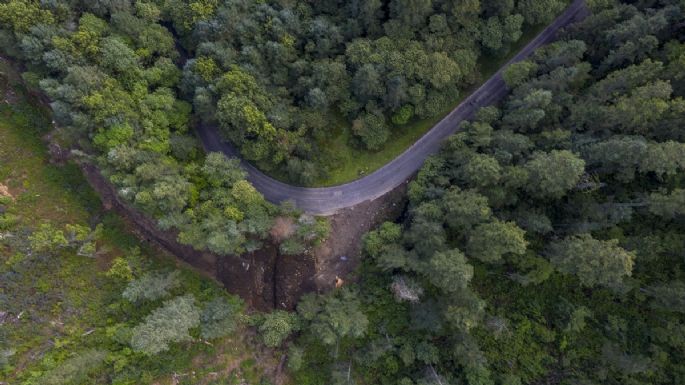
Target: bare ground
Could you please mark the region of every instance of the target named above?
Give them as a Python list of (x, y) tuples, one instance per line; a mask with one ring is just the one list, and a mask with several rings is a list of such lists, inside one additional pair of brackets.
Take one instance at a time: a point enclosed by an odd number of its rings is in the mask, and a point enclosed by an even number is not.
[(352, 207), (344, 209), (329, 217), (331, 224), (331, 234), (326, 241), (319, 246), (313, 253), (315, 260), (315, 270), (314, 281), (318, 291), (325, 291), (335, 287), (336, 277), (340, 277), (343, 281), (356, 279), (351, 274), (359, 264), (361, 260), (361, 241), (364, 234), (386, 221), (390, 221), (400, 217), (407, 203), (406, 196), (408, 181), (395, 188), (395, 189), (381, 197), (371, 201), (366, 201)]

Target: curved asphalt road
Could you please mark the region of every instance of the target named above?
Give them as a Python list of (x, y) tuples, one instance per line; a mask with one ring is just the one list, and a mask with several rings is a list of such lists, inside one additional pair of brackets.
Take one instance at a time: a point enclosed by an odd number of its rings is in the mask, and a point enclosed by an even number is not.
[[(278, 181), (266, 175), (244, 160), (240, 162), (247, 172), (247, 179), (271, 202), (277, 203), (287, 200), (293, 201), (299, 209), (311, 214), (320, 215), (330, 215), (343, 208), (350, 207), (365, 201), (380, 197), (406, 181), (420, 168), (427, 157), (439, 151), (443, 140), (458, 130), (461, 122), (470, 118), (479, 108), (490, 105), (506, 96), (508, 91), (500, 73), (508, 64), (525, 59), (537, 48), (554, 40), (557, 31), (575, 21), (581, 20), (589, 14), (583, 0), (574, 0), (570, 6), (551, 24), (526, 46), (509, 62), (422, 137), (400, 155), (376, 171), (362, 178), (346, 184), (331, 187), (317, 188), (310, 188), (294, 186)], [(220, 151), (230, 157), (240, 157), (237, 150), (221, 138), (216, 127), (201, 125), (196, 129), (206, 151)]]

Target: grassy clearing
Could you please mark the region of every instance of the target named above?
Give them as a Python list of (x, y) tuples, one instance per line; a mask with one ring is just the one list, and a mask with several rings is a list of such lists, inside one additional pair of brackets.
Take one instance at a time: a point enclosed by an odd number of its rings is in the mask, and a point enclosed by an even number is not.
[(373, 152), (354, 145), (349, 124), (341, 117), (333, 120), (332, 124), (334, 133), (333, 138), (322, 143), (322, 147), (332, 149), (336, 159), (328, 159), (321, 161), (327, 163), (319, 166), (334, 165), (328, 176), (320, 179), (313, 184), (317, 187), (332, 186), (353, 181), (378, 169), (402, 153), (420, 138), (431, 128), (480, 86), (481, 81), (489, 78), (542, 30), (544, 25), (527, 29), (519, 41), (511, 47), (509, 54), (499, 58), (481, 57), (478, 64), (481, 72), (481, 80), (477, 84), (463, 91), (458, 99), (451, 102), (448, 107), (436, 117), (432, 118), (413, 121), (402, 127), (394, 127), (390, 138), (381, 150)]
[[(102, 211), (100, 202), (75, 165), (51, 165), (42, 138), (51, 126), (48, 111), (31, 103), (15, 72), (0, 60), (0, 183), (13, 197), (0, 204), (0, 383), (39, 385), (52, 378), (49, 384), (258, 384), (263, 379), (263, 367), (274, 364), (267, 354), (258, 365), (241, 363), (255, 359), (253, 341), (243, 329), (235, 335), (214, 341), (211, 346), (198, 340), (172, 347), (171, 350), (153, 357), (144, 357), (129, 350), (127, 343), (116, 335), (132, 325), (139, 323), (159, 303), (129, 306), (121, 299), (122, 282), (114, 282), (104, 274), (118, 256), (136, 264), (141, 272), (180, 269), (182, 286), (177, 289), (179, 294), (191, 293), (200, 300), (227, 294), (213, 281), (142, 244), (128, 231), (119, 217)], [(44, 222), (60, 227), (67, 224), (93, 225), (102, 223), (102, 237), (98, 240), (95, 258), (76, 255), (75, 251), (62, 251), (50, 258), (25, 254), (10, 243), (2, 242), (3, 237), (26, 238), (31, 231)], [(106, 361), (87, 375), (87, 379), (76, 381), (68, 378), (52, 383), (55, 377), (45, 376), (63, 370), (64, 363), (91, 349), (106, 352)], [(15, 221), (10, 227), (3, 220), (11, 216)]]

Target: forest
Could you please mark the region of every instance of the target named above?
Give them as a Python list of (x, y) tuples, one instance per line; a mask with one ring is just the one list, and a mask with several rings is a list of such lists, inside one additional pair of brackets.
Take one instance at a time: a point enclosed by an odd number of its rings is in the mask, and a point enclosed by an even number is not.
[[(175, 229), (179, 242), (220, 254), (233, 254), (254, 251), (262, 247), (276, 216), (300, 217), (291, 207), (274, 207), (249, 185), (237, 163), (218, 154), (205, 155), (193, 133), (194, 124), (217, 124), (246, 160), (296, 183), (309, 184), (327, 173), (338, 155), (324, 141), (332, 135), (331, 122), (341, 118), (349, 123), (359, 148), (379, 149), (391, 134), (393, 126), (401, 126), (416, 117), (435, 117), (458, 98), (459, 91), (478, 80), (477, 59), (484, 54), (504, 56), (526, 26), (547, 24), (566, 4), (562, 0), (528, 1), (409, 1), (405, 0), (356, 2), (334, 1), (263, 2), (202, 0), (114, 1), (60, 1), (8, 0), (0, 3), (0, 50), (25, 64), (24, 80), (41, 89), (50, 98), (55, 124), (64, 130), (65, 147), (75, 147), (89, 161), (96, 162), (123, 197), (157, 220), (161, 229)], [(322, 240), (328, 231), (324, 222), (302, 220), (284, 252), (299, 251)]]
[[(41, 86), (56, 103), (58, 122), (95, 136), (98, 130), (104, 130), (95, 141), (99, 151), (106, 152), (139, 135), (130, 135), (146, 126), (142, 158), (171, 155), (175, 162), (187, 163), (196, 150), (185, 136), (192, 106), (195, 118), (209, 124), (217, 124), (245, 158), (264, 170), (294, 183), (311, 184), (337, 165), (336, 154), (326, 144), (336, 133), (330, 122), (342, 120), (351, 130), (351, 146), (375, 151), (411, 120), (438, 117), (458, 99), (462, 90), (479, 80), (478, 59), (485, 55), (502, 57), (528, 26), (547, 24), (566, 5), (563, 0), (420, 1), (272, 1), (266, 2), (201, 0), (197, 1), (91, 1), (41, 2), (12, 0), (3, 6), (3, 51), (33, 63), (36, 81), (47, 77)], [(130, 174), (133, 154), (120, 149), (108, 161), (119, 173)], [(196, 179), (201, 176), (168, 171), (168, 178)], [(189, 222), (192, 229), (197, 225), (192, 218), (172, 218), (165, 222)], [(171, 207), (181, 205), (185, 197), (168, 196)], [(80, 83), (74, 94), (65, 93), (63, 88), (75, 82)], [(103, 112), (102, 100), (115, 99), (119, 101)], [(128, 124), (105, 122), (114, 115)], [(153, 118), (164, 109), (165, 121)], [(142, 100), (146, 108), (136, 112)], [(122, 181), (122, 189), (132, 188)], [(259, 223), (249, 235), (259, 231)], [(101, 75), (110, 76), (106, 83)]]
[[(183, 82), (182, 60), (172, 31), (165, 27), (172, 9), (183, 10), (172, 2), (158, 5), (152, 2), (106, 1), (52, 1), (13, 0), (0, 3), (0, 50), (22, 61), (28, 67), (23, 76), (28, 83), (40, 88), (49, 97), (55, 124), (64, 130), (63, 139), (67, 148), (74, 147), (86, 161), (94, 162), (117, 188), (120, 196), (157, 220), (159, 228), (178, 230), (178, 241), (201, 250), (209, 250), (218, 254), (238, 254), (259, 249), (268, 235), (275, 216), (300, 216), (291, 206), (277, 207), (267, 201), (247, 181), (236, 160), (227, 158), (221, 154), (204, 154), (192, 131), (193, 106), (179, 95)], [(286, 250), (300, 250), (306, 245), (316, 243), (326, 236), (326, 222), (320, 221), (301, 221)], [(247, 87), (255, 82), (239, 76), (231, 87)], [(201, 2), (188, 5), (207, 17)], [(232, 72), (228, 71), (225, 77), (230, 84)], [(188, 25), (189, 21), (179, 21), (180, 25)], [(184, 11), (179, 17), (190, 15)]]
[[(186, 100), (192, 100), (195, 109), (206, 124), (218, 125), (245, 158), (266, 171), (300, 184), (312, 184), (339, 162), (328, 143), (336, 133), (330, 123), (342, 119), (351, 129), (353, 147), (377, 151), (410, 121), (437, 117), (451, 107), (462, 91), (480, 79), (478, 59), (483, 56), (500, 57), (507, 54), (512, 43), (518, 42), (526, 26), (548, 24), (565, 6), (566, 2), (559, 0), (531, 1), (451, 1), (435, 0), (349, 1), (325, 0), (321, 1), (273, 2), (228, 1), (218, 5), (213, 15), (182, 34), (182, 42), (195, 56), (185, 64), (180, 88)], [(185, 31), (186, 20), (174, 19), (175, 31)]]
[(595, 1), (592, 16), (565, 31), (561, 40), (537, 51), (532, 58), (507, 68), (504, 76), (512, 91), (500, 105), (483, 108), (427, 162), (409, 188), (409, 209), (403, 221), (385, 223), (363, 239), (367, 258), (359, 272), (358, 284), (324, 296), (306, 296), (298, 306), (302, 331), (291, 346), (290, 361), (298, 384), (634, 384), (677, 384), (685, 381), (682, 359), (685, 346), (684, 302), (685, 244), (685, 106), (683, 82), (685, 59), (683, 3), (664, 1), (623, 4)]
[[(362, 237), (362, 263), (339, 289), (303, 295), (294, 311), (251, 312), (237, 299), (193, 274), (147, 259), (136, 245), (114, 254), (102, 272), (89, 274), (98, 301), (89, 308), (80, 293), (91, 281), (64, 289), (82, 260), (118, 243), (113, 219), (52, 222), (22, 218), (39, 199), (14, 200), (0, 196), (0, 304), (14, 314), (29, 306), (47, 326), (48, 312), (74, 318), (85, 313), (96, 327), (88, 343), (85, 324), (51, 339), (41, 360), (22, 372), (23, 359), (33, 352), (28, 342), (0, 351), (0, 374), (27, 384), (148, 384), (176, 369), (195, 366), (193, 354), (217, 355), (241, 333), (252, 336), (244, 350), (267, 348), (297, 385), (511, 385), (534, 384), (585, 385), (685, 384), (685, 41), (685, 3), (678, 0), (589, 0), (590, 17), (561, 31), (557, 40), (501, 72), (510, 92), (500, 103), (481, 109), (427, 161), (407, 187), (407, 208), (398, 219), (385, 222)], [(0, 0), (0, 51), (23, 65), (23, 82), (46, 95), (62, 143), (81, 161), (94, 162), (126, 201), (156, 220), (160, 228), (177, 231), (179, 242), (222, 255), (251, 252), (267, 244), (275, 219), (289, 216), (298, 228), (279, 248), (286, 254), (300, 255), (305, 248), (332, 236), (326, 218), (312, 219), (288, 204), (270, 204), (247, 180), (238, 160), (216, 153), (205, 154), (193, 131), (197, 125), (215, 125), (251, 164), (297, 184), (309, 185), (335, 167), (337, 156), (328, 144), (336, 133), (332, 122), (343, 121), (351, 131), (351, 147), (378, 152), (410, 122), (439, 116), (482, 78), (482, 58), (505, 58), (526, 29), (547, 24), (568, 4), (560, 0), (263, 0), (120, 0), (70, 1)], [(33, 325), (25, 320), (0, 333), (0, 343), (20, 341)], [(31, 126), (48, 122), (21, 121), (19, 110), (2, 105), (3, 116), (34, 137)], [(252, 374), (254, 378), (208, 379), (207, 384), (268, 384), (269, 379)], [(12, 167), (0, 168), (0, 178), (10, 174)], [(176, 384), (198, 383), (189, 377)]]

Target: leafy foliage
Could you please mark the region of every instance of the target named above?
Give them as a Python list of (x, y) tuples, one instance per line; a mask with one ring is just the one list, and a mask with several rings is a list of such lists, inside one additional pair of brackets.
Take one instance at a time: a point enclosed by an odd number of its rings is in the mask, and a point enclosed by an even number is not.
[(298, 305), (298, 312), (304, 320), (309, 321), (308, 327), (312, 333), (326, 345), (332, 345), (338, 343), (340, 339), (347, 337), (359, 338), (365, 334), (368, 322), (365, 315), (361, 312), (359, 300), (354, 292), (347, 290), (342, 290), (332, 295), (321, 298), (311, 295), (304, 297)]
[(196, 306), (194, 297), (191, 295), (185, 295), (164, 302), (162, 307), (154, 310), (151, 314), (146, 317), (144, 322), (132, 329), (131, 344), (132, 348), (136, 351), (140, 351), (150, 355), (159, 353), (169, 349), (169, 344), (172, 343), (188, 341), (192, 339), (188, 331), (200, 325), (200, 309)]
[[(682, 209), (683, 183), (682, 147), (685, 133), (679, 123), (685, 116), (681, 76), (669, 70), (682, 55), (682, 32), (674, 24), (682, 23), (685, 14), (682, 3), (668, 2), (592, 2), (595, 14), (564, 32), (560, 40), (538, 50), (528, 61), (513, 65), (502, 74), (512, 91), (501, 104), (483, 109), (447, 141), (439, 154), (428, 159), (409, 188), (409, 206), (400, 223), (386, 223), (364, 236), (365, 255), (358, 285), (361, 313), (347, 319), (368, 318), (364, 335), (344, 340), (327, 359), (320, 358), (334, 335), (317, 324), (323, 302), (340, 294), (302, 299), (298, 313), (315, 321), (297, 341), (308, 360), (294, 374), (301, 383), (323, 383), (316, 374), (322, 371), (344, 383), (405, 384), (668, 384), (681, 382), (683, 288), (685, 232)], [(547, 20), (559, 4), (553, 1), (529, 2), (506, 2), (530, 20)], [(500, 37), (489, 20), (483, 34), (492, 50)], [(422, 17), (420, 1), (412, 16), (404, 19), (407, 25)]]
[(137, 279), (130, 282), (122, 293), (122, 297), (133, 303), (138, 303), (146, 301), (154, 301), (169, 296), (171, 290), (177, 288), (180, 284), (179, 278), (180, 274), (176, 271), (165, 273), (149, 273)]
[(266, 346), (273, 347), (277, 347), (281, 345), (285, 339), (289, 337), (292, 333), (298, 329), (298, 320), (295, 314), (280, 310), (279, 310), (265, 314), (258, 328), (261, 335), (262, 340)]
[[(218, 7), (217, 1), (170, 1), (164, 4), (138, 1), (95, 2), (91, 4), (14, 0), (1, 4), (0, 48), (28, 65), (27, 78), (33, 79), (50, 99), (56, 125), (60, 126), (68, 146), (78, 147), (89, 155), (86, 159), (97, 164), (103, 173), (117, 188), (120, 196), (157, 220), (161, 229), (177, 229), (179, 241), (200, 250), (206, 249), (222, 255), (237, 254), (258, 249), (267, 237), (278, 208), (263, 199), (246, 180), (237, 162), (218, 154), (203, 155), (190, 129), (192, 104), (181, 99), (182, 75), (177, 41), (168, 27), (173, 24), (187, 34), (199, 23), (215, 17)], [(269, 153), (277, 163), (282, 160), (286, 149), (277, 149), (293, 141), (293, 133), (278, 134), (262, 110), (272, 102), (251, 74), (234, 65), (224, 73), (213, 58), (205, 56), (197, 60), (197, 69), (201, 78), (211, 79), (223, 73), (216, 87), (224, 94), (216, 118), (232, 125), (231, 138), (244, 146), (247, 159), (257, 159)], [(201, 103), (196, 103), (198, 112), (202, 111)]]
[(619, 240), (603, 241), (596, 240), (586, 233), (580, 236), (566, 239), (551, 245), (551, 252), (550, 261), (562, 271), (578, 275), (582, 284), (589, 286), (602, 285), (613, 286), (619, 285), (625, 276), (631, 276), (635, 255), (617, 246)]

